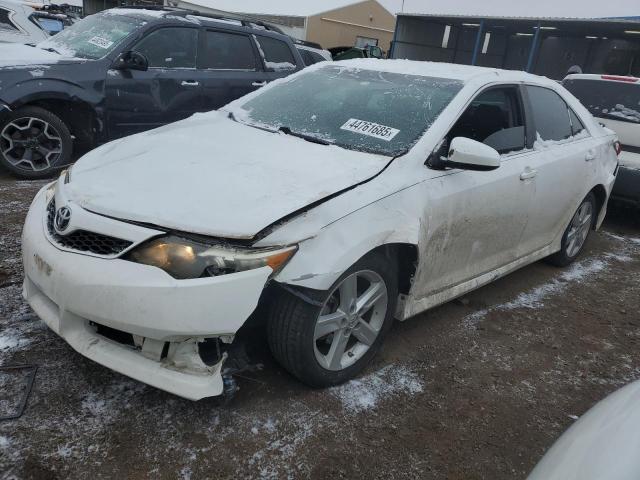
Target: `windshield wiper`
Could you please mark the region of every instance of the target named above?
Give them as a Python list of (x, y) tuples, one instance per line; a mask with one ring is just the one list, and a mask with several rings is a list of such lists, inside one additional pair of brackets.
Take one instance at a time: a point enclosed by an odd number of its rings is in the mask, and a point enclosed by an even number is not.
[(278, 130), (283, 133), (287, 135), (298, 137), (310, 142), (319, 144), (324, 145), (331, 145), (332, 143), (326, 140), (320, 138), (305, 134), (297, 132), (292, 131), (289, 127), (283, 126), (278, 129)]

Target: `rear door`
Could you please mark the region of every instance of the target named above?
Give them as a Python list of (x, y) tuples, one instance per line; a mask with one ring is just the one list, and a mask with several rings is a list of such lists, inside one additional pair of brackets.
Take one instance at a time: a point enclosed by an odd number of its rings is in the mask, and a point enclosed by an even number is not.
[(149, 64), (148, 71), (128, 70), (109, 70), (105, 85), (108, 127), (110, 138), (116, 138), (146, 130), (183, 119), (198, 111), (202, 111), (202, 76), (196, 67), (199, 27), (163, 27), (151, 31), (133, 46), (132, 50), (142, 53), (147, 57)]
[(260, 62), (257, 48), (250, 35), (245, 33), (212, 28), (204, 29), (204, 35), (201, 47), (201, 53), (198, 58), (199, 67), (206, 74), (203, 82), (206, 110), (212, 110), (217, 109), (238, 98), (258, 88), (266, 83), (265, 73)]
[(535, 198), (531, 206), (529, 222), (522, 240), (522, 249), (531, 250), (549, 245), (565, 228), (579, 203), (592, 187), (589, 182), (595, 175), (598, 145), (585, 128), (579, 118), (568, 106), (559, 94), (552, 89), (539, 86), (526, 86), (525, 90), (529, 99), (528, 103), (536, 130), (536, 140), (534, 144), (535, 160), (531, 167), (534, 174), (535, 190)]
[(299, 53), (287, 43), (277, 38), (269, 36), (256, 34), (252, 36), (255, 40), (263, 62), (266, 80), (270, 81), (287, 76), (303, 67)]

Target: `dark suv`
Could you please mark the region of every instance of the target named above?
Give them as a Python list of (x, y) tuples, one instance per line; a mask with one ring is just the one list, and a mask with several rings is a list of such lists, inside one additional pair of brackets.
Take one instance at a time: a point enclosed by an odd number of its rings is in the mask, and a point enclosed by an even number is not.
[(20, 45), (0, 45), (0, 165), (17, 176), (35, 178), (47, 176), (71, 161), (73, 147), (83, 150), (114, 139), (150, 129), (185, 118), (194, 113), (216, 109), (272, 80), (286, 76), (305, 67), (290, 38), (265, 24), (226, 18), (204, 16), (196, 12), (174, 9), (117, 8), (92, 15), (36, 46)]

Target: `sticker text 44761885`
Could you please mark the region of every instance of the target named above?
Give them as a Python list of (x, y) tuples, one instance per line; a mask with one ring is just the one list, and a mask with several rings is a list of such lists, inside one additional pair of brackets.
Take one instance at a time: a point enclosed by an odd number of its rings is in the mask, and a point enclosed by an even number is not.
[(375, 123), (352, 118), (340, 127), (341, 129), (387, 141), (391, 141), (400, 131), (400, 130)]

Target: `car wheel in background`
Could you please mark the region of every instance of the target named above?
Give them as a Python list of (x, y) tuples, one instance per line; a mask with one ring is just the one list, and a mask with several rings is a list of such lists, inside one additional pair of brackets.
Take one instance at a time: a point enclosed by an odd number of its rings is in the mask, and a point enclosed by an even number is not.
[(591, 231), (594, 227), (596, 219), (596, 200), (594, 195), (591, 191), (581, 203), (571, 220), (563, 235), (562, 240), (561, 250), (548, 258), (549, 263), (561, 267), (569, 265), (575, 260), (582, 250)]
[(45, 178), (52, 175), (60, 167), (69, 163), (71, 157), (73, 142), (69, 129), (59, 117), (52, 113), (39, 107), (25, 107), (5, 114), (0, 119), (0, 166), (16, 176), (29, 179)]
[(315, 296), (313, 304), (308, 300), (286, 292), (275, 301), (268, 319), (268, 342), (273, 355), (282, 366), (304, 383), (316, 387), (324, 387), (339, 384), (354, 377), (369, 363), (379, 348), (392, 324), (398, 294), (396, 266), (382, 254), (374, 253), (364, 257), (343, 274), (329, 290)]

